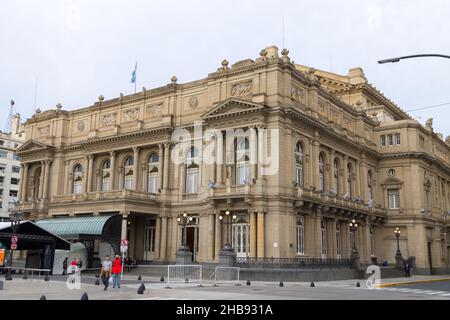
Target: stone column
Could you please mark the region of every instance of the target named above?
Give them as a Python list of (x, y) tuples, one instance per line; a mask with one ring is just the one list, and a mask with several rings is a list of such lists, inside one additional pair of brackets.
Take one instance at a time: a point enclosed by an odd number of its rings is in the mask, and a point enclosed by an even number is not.
[(363, 199), (365, 198), (365, 195), (362, 194), (362, 190), (361, 185), (362, 185), (361, 174), (361, 161), (357, 159), (356, 162), (356, 169), (355, 167), (356, 176), (355, 181), (356, 179), (355, 185), (355, 197), (358, 196), (360, 196), (362, 200)]
[(257, 213), (253, 211), (250, 211), (249, 216), (250, 214), (250, 241), (249, 239), (250, 244), (250, 248), (249, 253), (250, 257), (256, 257), (257, 255), (257, 221), (256, 217)]
[(115, 176), (116, 170), (115, 165), (116, 155), (116, 151), (111, 151), (110, 154), (110, 190), (114, 190), (115, 186)]
[(258, 175), (258, 179), (263, 179), (264, 174), (264, 170), (265, 158), (264, 160), (265, 155), (264, 140), (265, 136), (264, 131), (265, 133), (265, 128), (261, 126), (257, 128), (258, 132), (257, 131), (258, 145), (258, 172), (257, 177)]
[(159, 161), (158, 176), (158, 189), (162, 189), (163, 183), (163, 170), (164, 152), (164, 147), (162, 143), (159, 143), (158, 145), (159, 149), (158, 153), (159, 157)]
[(168, 143), (164, 143), (164, 164), (163, 171), (164, 169), (163, 180), (163, 189), (167, 190), (169, 187), (169, 167), (170, 147), (170, 143), (166, 142)]
[(367, 203), (368, 199), (368, 187), (367, 176), (368, 172), (365, 157), (363, 154), (360, 164), (359, 176), (360, 186), (361, 199), (365, 202)]
[(211, 214), (209, 215), (208, 216), (208, 231), (207, 229), (208, 234), (207, 249), (207, 261), (213, 261), (214, 259), (214, 246), (211, 244), (213, 244), (215, 239), (214, 236), (214, 217), (216, 217), (212, 214)]
[(43, 163), (45, 163), (45, 176), (44, 180), (43, 197), (44, 199), (48, 199), (48, 192), (50, 180), (50, 165), (51, 161), (49, 160), (47, 160)]
[(139, 191), (138, 183), (139, 171), (139, 158), (140, 148), (136, 147), (134, 147), (133, 150), (134, 154), (133, 158), (134, 162), (133, 169), (133, 190), (138, 191)]
[[(335, 150), (331, 148), (330, 152), (329, 169), (330, 167), (329, 178), (329, 182), (330, 180), (329, 187), (330, 190), (326, 190), (327, 192), (334, 188), (335, 186), (335, 190), (333, 191), (337, 192), (338, 190), (338, 185), (335, 185), (334, 182), (335, 181), (334, 176), (334, 166)], [(339, 174), (338, 177), (339, 179)]]
[(257, 227), (258, 225), (257, 234), (257, 257), (260, 258), (264, 258), (265, 256), (265, 212), (262, 210), (258, 212), (257, 217)]
[(251, 177), (252, 183), (254, 182), (257, 177), (258, 151), (257, 147), (258, 141), (258, 136), (257, 132), (255, 128), (252, 127), (248, 130), (250, 130), (250, 153), (251, 173)]
[(45, 166), (44, 161), (41, 161), (41, 171), (39, 179), (40, 179), (38, 194), (38, 199), (42, 199), (43, 197), (43, 191), (45, 176)]
[(27, 201), (27, 194), (28, 180), (28, 176), (29, 164), (27, 163), (21, 165), (23, 169), (22, 172), (22, 177), (20, 182), (21, 188), (21, 195), (20, 193), (21, 200), (22, 202)]
[(319, 148), (320, 144), (318, 140), (314, 139), (312, 143), (312, 151), (311, 172), (311, 177), (310, 181), (312, 181), (312, 185), (314, 186), (316, 190), (320, 190), (319, 171), (319, 156), (320, 150)]
[(350, 187), (348, 184), (348, 156), (346, 155), (344, 155), (343, 171), (344, 173), (343, 194), (349, 193)]
[(18, 201), (21, 202), (22, 202), (23, 191), (23, 185), (24, 168), (24, 164), (21, 164), (20, 167), (20, 175), (18, 197)]
[(216, 166), (217, 182), (216, 180), (217, 185), (222, 186), (223, 184), (223, 135), (221, 131), (217, 133), (216, 138)]
[(337, 257), (336, 226), (336, 220), (334, 219), (330, 219), (326, 221), (327, 229), (327, 254), (328, 258), (332, 259), (336, 259)]
[(127, 229), (128, 225), (128, 218), (129, 212), (121, 212), (122, 217), (121, 234), (121, 240), (124, 239), (128, 239)]
[(156, 218), (155, 235), (155, 242), (156, 240), (155, 247), (155, 259), (159, 259), (160, 258), (160, 254), (161, 236), (161, 221), (160, 217), (158, 217)]
[(70, 162), (69, 160), (65, 160), (65, 167), (64, 184), (64, 194), (69, 194), (70, 192), (70, 184), (69, 186), (70, 180), (70, 170), (69, 172), (70, 166)]
[(215, 250), (214, 259), (216, 261), (220, 260), (219, 259), (219, 254), (222, 248), (222, 235), (221, 228), (222, 226), (218, 219), (219, 215), (217, 214), (214, 215), (215, 231), (214, 250)]
[(89, 158), (89, 162), (87, 182), (87, 192), (91, 192), (92, 190), (93, 179), (94, 173), (94, 155), (91, 154), (87, 157)]
[(88, 184), (89, 170), (89, 155), (86, 155), (84, 159), (83, 168), (82, 166), (83, 172), (83, 177), (82, 184), (83, 182), (82, 189), (82, 193), (86, 193), (87, 191)]
[(160, 255), (160, 259), (162, 260), (166, 260), (167, 256), (167, 218), (168, 217), (165, 216), (161, 217), (161, 238)]

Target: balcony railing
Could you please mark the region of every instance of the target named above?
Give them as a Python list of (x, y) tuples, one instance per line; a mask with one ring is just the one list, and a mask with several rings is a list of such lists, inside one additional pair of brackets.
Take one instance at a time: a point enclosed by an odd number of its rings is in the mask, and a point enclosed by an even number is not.
[(142, 199), (155, 200), (157, 196), (156, 194), (145, 192), (130, 190), (122, 189), (124, 190), (115, 190), (104, 192), (93, 192), (77, 194), (73, 194), (59, 195), (52, 197), (52, 202), (59, 203), (69, 202), (74, 201), (74, 202), (83, 201), (107, 200), (124, 199)]
[(352, 259), (327, 259), (305, 258), (264, 258), (242, 257), (238, 257), (236, 260), (236, 266), (243, 268), (278, 268), (282, 269), (286, 268), (297, 269), (313, 269), (336, 268), (350, 268), (352, 265)]

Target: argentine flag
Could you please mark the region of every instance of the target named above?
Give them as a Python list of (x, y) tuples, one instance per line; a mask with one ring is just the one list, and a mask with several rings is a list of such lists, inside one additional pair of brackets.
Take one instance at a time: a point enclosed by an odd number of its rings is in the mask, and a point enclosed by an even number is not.
[(133, 72), (132, 73), (131, 83), (136, 83), (136, 79), (137, 65), (137, 61), (135, 67), (135, 68)]

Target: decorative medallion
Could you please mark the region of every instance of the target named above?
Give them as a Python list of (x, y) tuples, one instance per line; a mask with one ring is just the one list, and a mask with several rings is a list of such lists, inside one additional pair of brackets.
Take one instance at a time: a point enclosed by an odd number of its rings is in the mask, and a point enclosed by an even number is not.
[(79, 121), (77, 124), (77, 130), (81, 132), (84, 131), (85, 125), (86, 124), (82, 121)]
[(395, 177), (396, 173), (397, 172), (393, 169), (389, 169), (388, 172), (388, 176), (391, 177)]
[(140, 108), (132, 108), (134, 109), (129, 109), (124, 111), (124, 114), (127, 121), (133, 121), (138, 119), (140, 110), (138, 109)]
[(191, 96), (189, 100), (189, 104), (191, 108), (193, 108), (197, 107), (198, 103), (198, 98), (195, 96)]
[(250, 93), (252, 88), (252, 81), (246, 81), (248, 82), (243, 82), (235, 84), (231, 87), (231, 96), (240, 96), (245, 95)]

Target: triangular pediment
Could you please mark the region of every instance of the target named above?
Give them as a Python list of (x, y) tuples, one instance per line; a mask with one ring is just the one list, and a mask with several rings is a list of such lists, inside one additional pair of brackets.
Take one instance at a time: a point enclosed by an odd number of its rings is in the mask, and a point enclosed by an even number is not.
[(264, 111), (266, 107), (263, 105), (247, 101), (236, 99), (228, 99), (224, 101), (217, 104), (211, 109), (202, 115), (202, 119), (211, 119), (219, 117), (232, 116), (251, 112), (255, 112)]
[(51, 148), (51, 146), (44, 144), (35, 140), (29, 140), (23, 144), (17, 151), (17, 153), (27, 152), (34, 151), (40, 151), (47, 150)]

